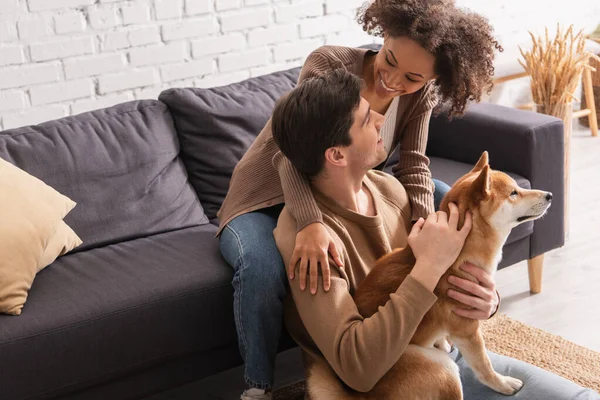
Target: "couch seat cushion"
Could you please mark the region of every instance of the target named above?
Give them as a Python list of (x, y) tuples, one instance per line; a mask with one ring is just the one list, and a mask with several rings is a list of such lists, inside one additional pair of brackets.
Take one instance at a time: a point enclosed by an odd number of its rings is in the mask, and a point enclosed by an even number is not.
[(59, 393), (94, 384), (180, 356), (235, 344), (235, 332), (232, 309), (231, 271), (220, 255), (215, 225), (199, 226), (134, 240), (64, 256), (38, 274), (31, 291), (26, 309), (20, 317), (0, 315), (0, 399), (10, 399), (9, 393), (19, 393), (22, 399), (45, 393)]

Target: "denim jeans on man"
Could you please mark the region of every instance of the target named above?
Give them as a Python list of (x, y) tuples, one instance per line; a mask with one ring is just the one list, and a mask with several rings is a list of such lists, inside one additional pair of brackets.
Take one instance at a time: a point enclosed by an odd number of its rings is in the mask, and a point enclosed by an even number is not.
[(586, 389), (566, 379), (524, 362), (500, 355), (488, 352), (495, 371), (503, 375), (517, 378), (524, 382), (523, 386), (515, 395), (507, 396), (496, 392), (479, 382), (473, 371), (457, 349), (454, 347), (450, 355), (459, 367), (462, 386), (465, 400), (584, 400), (600, 400), (600, 394), (590, 389)]

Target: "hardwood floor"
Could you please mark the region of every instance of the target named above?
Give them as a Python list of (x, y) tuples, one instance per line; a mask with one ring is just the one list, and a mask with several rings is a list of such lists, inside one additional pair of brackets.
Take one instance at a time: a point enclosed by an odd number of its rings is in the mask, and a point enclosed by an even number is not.
[(600, 158), (600, 137), (591, 137), (590, 131), (582, 126), (576, 126), (572, 140), (570, 231), (569, 238), (565, 246), (546, 254), (543, 272), (542, 293), (534, 295), (530, 295), (526, 261), (498, 271), (496, 276), (497, 286), (502, 298), (500, 312), (520, 321), (552, 333), (591, 349), (600, 352)]

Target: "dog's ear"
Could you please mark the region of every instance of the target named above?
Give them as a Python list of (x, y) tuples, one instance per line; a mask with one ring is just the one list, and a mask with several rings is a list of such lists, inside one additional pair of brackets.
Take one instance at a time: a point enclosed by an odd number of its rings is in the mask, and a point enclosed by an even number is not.
[(482, 167), (477, 178), (473, 182), (472, 186), (473, 194), (478, 197), (480, 196), (485, 200), (490, 194), (490, 168), (487, 164)]
[(479, 160), (475, 166), (471, 171), (471, 173), (477, 172), (482, 170), (484, 166), (489, 165), (489, 156), (487, 151), (484, 151), (481, 156)]

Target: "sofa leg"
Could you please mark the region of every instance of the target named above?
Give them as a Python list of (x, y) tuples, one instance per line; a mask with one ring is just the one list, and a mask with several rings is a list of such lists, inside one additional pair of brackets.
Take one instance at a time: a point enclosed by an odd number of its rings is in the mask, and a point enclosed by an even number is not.
[(541, 292), (542, 280), (542, 272), (543, 268), (544, 254), (538, 256), (528, 260), (528, 273), (529, 277), (530, 291), (533, 295)]

